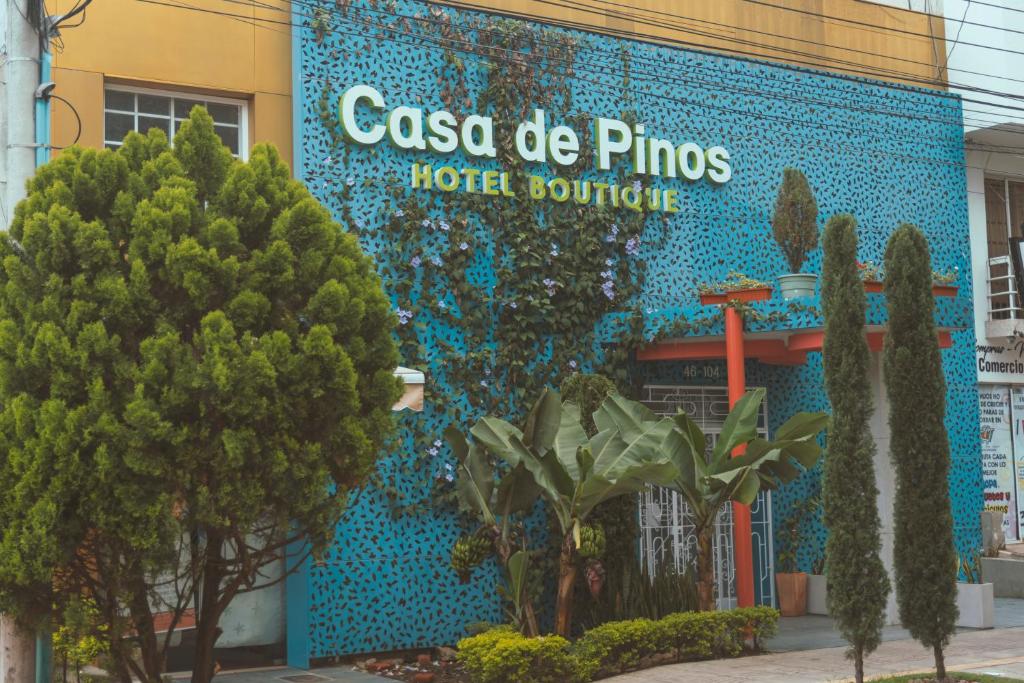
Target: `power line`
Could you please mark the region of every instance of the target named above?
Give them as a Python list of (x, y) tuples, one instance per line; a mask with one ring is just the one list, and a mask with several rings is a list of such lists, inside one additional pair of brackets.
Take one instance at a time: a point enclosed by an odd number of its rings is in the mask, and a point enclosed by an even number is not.
[[(669, 37), (656, 38), (633, 31), (606, 26), (598, 29), (594, 24), (549, 18), (538, 19), (530, 15), (502, 10), (495, 10), (483, 5), (475, 4), (461, 0), (446, 0), (446, 4), (458, 8), (492, 14), (500, 14), (518, 19), (549, 24), (585, 32), (611, 35), (647, 43), (657, 43), (682, 46), (703, 51), (713, 50), (734, 55), (739, 55), (759, 61), (769, 60), (784, 69), (797, 69), (811, 67), (830, 71), (829, 77), (850, 80), (858, 80), (868, 76), (893, 79), (943, 88), (952, 87), (966, 91), (1024, 101), (1024, 95), (994, 90), (931, 78), (924, 78), (911, 73), (878, 67), (873, 67), (843, 60), (836, 60), (811, 54), (811, 59), (824, 59), (853, 65), (853, 68), (787, 57), (785, 62), (774, 62), (780, 58), (778, 54), (769, 54), (734, 48), (709, 48), (706, 44)], [(554, 0), (534, 0), (539, 3), (564, 8), (575, 9)], [(896, 83), (880, 83), (884, 87), (904, 90), (914, 87)], [(992, 106), (1006, 106), (996, 103), (964, 97), (965, 101)], [(768, 50), (785, 51), (785, 49), (755, 44)], [(714, 39), (726, 41), (731, 39), (712, 33)], [(605, 13), (605, 17), (614, 18)], [(1003, 48), (991, 48), (999, 51)]]
[[(947, 81), (928, 79), (923, 79), (910, 73), (861, 65), (848, 61), (844, 63), (855, 65), (852, 69), (836, 66), (792, 59), (788, 61), (833, 70), (833, 72), (826, 74), (833, 78), (841, 78), (849, 80), (860, 80), (859, 75), (866, 74), (884, 78), (901, 78), (931, 85), (946, 87)], [(496, 11), (484, 6), (474, 5), (464, 2), (453, 1), (447, 3), (453, 6), (476, 11), (483, 11), (492, 14), (502, 14), (516, 18), (537, 21), (534, 17), (521, 14), (511, 14), (507, 12)], [(1024, 100), (1024, 96), (955, 83), (948, 83), (948, 85), (965, 90), (1007, 98)], [(608, 29), (603, 32), (635, 40), (647, 44), (652, 44), (649, 36), (617, 29)], [(596, 30), (593, 25), (574, 22), (561, 22), (547, 21), (561, 26), (593, 33)], [(357, 9), (352, 7), (349, 11), (357, 11), (372, 12), (397, 16), (418, 21), (435, 21), (418, 17), (411, 17), (369, 8)], [(348, 17), (347, 12), (344, 16), (312, 2), (298, 0), (298, 4), (320, 11), (325, 11), (336, 16)], [(1008, 105), (965, 97), (962, 100), (969, 102), (997, 108), (1014, 108)], [(733, 53), (750, 55), (758, 59), (778, 59), (778, 55), (768, 55), (738, 50), (732, 50)], [(708, 49), (704, 43), (695, 43), (676, 39), (668, 42), (673, 42), (688, 47), (694, 47), (704, 50)], [(776, 37), (789, 40), (798, 40), (827, 47), (827, 44), (800, 39), (790, 36), (767, 33)], [(729, 41), (734, 39), (716, 34), (699, 33), (699, 35), (725, 41)], [(544, 3), (562, 7), (573, 7), (548, 0), (538, 0)], [(898, 84), (879, 83), (884, 87), (908, 89)], [(965, 111), (970, 111), (983, 114), (994, 114), (995, 112), (984, 110), (972, 110), (965, 107)], [(251, 4), (242, 0), (228, 0), (228, 1), (247, 6), (252, 6)], [(980, 72), (966, 72), (978, 75), (1000, 78), (991, 74), (984, 74)], [(835, 73), (835, 70), (850, 72), (857, 75), (851, 76), (847, 74)], [(776, 65), (782, 68), (792, 68), (788, 65), (775, 62)], [(778, 51), (784, 51), (784, 48), (765, 47)], [(868, 53), (883, 57), (888, 57), (879, 53)], [(604, 12), (606, 18), (615, 16)], [(948, 93), (934, 93), (938, 95), (948, 96)], [(278, 11), (287, 13), (279, 8), (272, 8)], [(982, 121), (986, 123), (1000, 123), (992, 121)], [(261, 3), (264, 7), (271, 8), (267, 4)], [(1022, 112), (1024, 108), (1015, 108)], [(662, 24), (649, 24), (655, 26), (659, 26)], [(590, 7), (585, 9), (590, 12)], [(608, 0), (597, 0), (604, 2)], [(755, 43), (756, 46), (762, 46)], [(832, 59), (827, 57), (823, 59)]]
[[(740, 113), (746, 116), (753, 116), (791, 123), (806, 127), (835, 128), (836, 126), (825, 125), (818, 121), (805, 121), (794, 119), (788, 119), (763, 115), (751, 112), (741, 111)], [(219, 14), (231, 16), (240, 16), (227, 13), (184, 5), (168, 5), (214, 14)], [(394, 27), (383, 26), (369, 22), (364, 22), (384, 30), (405, 35), (416, 35), (401, 31), (397, 31)], [(1016, 148), (994, 147), (989, 148), (985, 148), (985, 151), (1003, 151), (1016, 152), (1023, 151)], [(918, 119), (922, 117), (918, 116), (909, 116), (879, 111), (871, 110), (871, 113), (877, 113), (883, 115), (903, 116), (907, 118)], [(330, 29), (330, 33), (338, 33), (346, 35), (352, 35), (365, 38), (366, 34), (354, 34), (336, 29)], [(824, 106), (838, 106), (836, 105), (827, 105), (823, 102), (810, 100), (800, 100), (796, 97), (800, 101), (811, 104), (820, 104)], [(675, 99), (683, 104), (693, 105), (698, 104), (687, 100)], [(723, 84), (713, 84), (722, 89), (730, 89), (730, 86)], [(703, 106), (710, 106), (728, 111), (730, 109), (704, 103)], [(426, 42), (431, 43), (430, 39), (424, 36), (417, 36), (415, 36)], [(597, 83), (599, 86), (609, 88), (608, 84), (603, 83), (596, 81), (591, 81)], [(463, 52), (473, 53), (473, 50), (459, 50)], [(292, 25), (291, 22), (274, 22), (278, 23)], [(389, 39), (395, 42), (402, 42), (390, 37)], [(960, 122), (953, 123), (949, 124), (960, 126)], [(651, 93), (642, 93), (645, 94), (660, 97)], [(164, 3), (156, 2), (153, 4), (168, 4)], [(152, 2), (154, 0), (139, 0)], [(443, 49), (438, 43), (437, 47)], [(305, 18), (310, 18), (308, 14)], [(859, 133), (862, 128), (858, 128)], [(943, 96), (950, 97), (948, 94)], [(869, 150), (873, 152), (877, 150)]]
[[(935, 40), (933, 35), (894, 27), (882, 27), (863, 21), (821, 13), (805, 9), (774, 4), (765, 0), (740, 0), (751, 4), (768, 7), (777, 10), (797, 13), (820, 18), (871, 29), (876, 32), (880, 29), (886, 31), (910, 36), (926, 38)], [(964, 45), (1024, 55), (1024, 51), (1013, 50), (980, 43), (963, 42)], [(1024, 35), (1024, 31), (995, 26), (977, 22), (969, 22), (965, 24), (995, 30), (1001, 30)]]
[[(872, 51), (838, 45), (832, 43), (822, 42), (787, 34), (779, 34), (746, 27), (742, 27), (742, 31), (776, 38), (789, 41), (794, 41), (834, 49), (931, 67), (933, 63), (902, 57), (891, 56)], [(643, 12), (649, 14), (673, 18), (679, 17), (698, 22), (724, 28), (734, 28), (729, 25), (718, 22), (646, 8), (633, 8), (626, 4), (609, 0), (591, 0), (599, 3)], [(1016, 82), (1024, 83), (1024, 79), (1016, 78), (946, 66), (947, 70), (962, 73)], [(765, 46), (774, 49), (785, 50), (780, 46)], [(822, 54), (822, 59), (831, 59)], [(236, 2), (242, 2), (242, 0), (232, 0)], [(724, 40), (732, 40), (723, 37)]]

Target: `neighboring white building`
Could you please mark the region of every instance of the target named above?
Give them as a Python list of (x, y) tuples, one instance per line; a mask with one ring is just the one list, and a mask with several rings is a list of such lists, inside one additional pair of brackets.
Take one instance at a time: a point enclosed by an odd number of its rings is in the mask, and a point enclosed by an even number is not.
[(1003, 525), (1008, 539), (1024, 539), (1024, 333), (1024, 303), (1020, 295), (1024, 278), (1016, 280), (1013, 254), (1017, 239), (1024, 238), (1024, 52), (1020, 38), (1024, 28), (1024, 5), (1007, 0), (982, 5), (968, 0), (931, 1), (928, 10), (945, 17), (948, 76), (952, 91), (963, 95), (965, 152), (977, 340), (977, 361), (981, 423), (980, 427), (986, 487), (986, 509), (1007, 512)]
[(1024, 41), (1024, 5), (1017, 0), (988, 0), (984, 5), (970, 0), (867, 0), (880, 4), (926, 12), (944, 17), (947, 74), (951, 90), (963, 96), (963, 117), (972, 267), (982, 445), (984, 466), (986, 509), (1005, 512), (1004, 529), (1009, 540), (1024, 540), (1024, 300), (1019, 293), (1024, 289), (1024, 277), (1017, 283), (1013, 254), (1017, 239), (1024, 239)]

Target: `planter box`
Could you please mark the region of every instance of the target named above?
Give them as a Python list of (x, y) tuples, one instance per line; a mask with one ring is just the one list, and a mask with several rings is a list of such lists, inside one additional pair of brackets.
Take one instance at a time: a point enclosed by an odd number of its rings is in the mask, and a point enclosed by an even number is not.
[(766, 287), (762, 288), (733, 290), (726, 292), (722, 292), (704, 293), (700, 294), (700, 300), (702, 305), (723, 305), (733, 301), (745, 303), (770, 299), (773, 291), (771, 287)]
[(1004, 598), (1024, 598), (1024, 560), (1007, 558), (996, 558), (982, 557), (981, 560), (983, 580), (990, 583), (994, 586), (994, 596)]
[(932, 290), (934, 297), (953, 297), (957, 296), (959, 287), (952, 285), (933, 285)]
[(871, 281), (865, 280), (863, 282), (864, 288), (867, 293), (883, 293), (884, 289), (884, 284), (880, 281)]
[(804, 615), (807, 611), (807, 574), (802, 572), (794, 573), (777, 573), (776, 578), (779, 609), (782, 616), (787, 617)]
[(827, 600), (826, 575), (822, 575), (808, 574), (807, 599), (807, 611), (809, 614), (828, 615)]
[(957, 583), (957, 604), (959, 611), (959, 616), (956, 626), (963, 627), (985, 629), (994, 628), (994, 589), (992, 583), (975, 584)]

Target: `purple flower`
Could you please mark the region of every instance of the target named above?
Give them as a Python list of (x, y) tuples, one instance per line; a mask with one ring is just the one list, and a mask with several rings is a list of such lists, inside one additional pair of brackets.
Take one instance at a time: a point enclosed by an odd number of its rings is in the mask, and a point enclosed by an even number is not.
[(346, 185), (350, 187), (352, 187), (356, 182), (355, 178), (349, 175), (346, 179)]
[(606, 280), (610, 280), (612, 277), (612, 271), (608, 270), (600, 272), (600, 276), (606, 279)]
[(416, 268), (420, 267), (421, 263), (421, 258), (418, 256), (413, 256), (410, 260), (410, 265), (415, 268)]
[(510, 302), (509, 306), (514, 310), (518, 308), (518, 306), (517, 302), (513, 301), (511, 302)]
[(550, 253), (551, 257), (555, 257), (559, 256), (559, 252), (558, 247), (556, 244), (552, 244), (552, 247)]
[(431, 228), (432, 226), (432, 222), (428, 219), (424, 219), (421, 224), (422, 227), (427, 228)]
[(615, 295), (614, 288), (614, 284), (611, 280), (606, 280), (602, 285), (602, 291), (606, 297), (610, 300), (614, 300)]
[(544, 285), (549, 296), (553, 296), (555, 292), (556, 283), (553, 279), (549, 278), (545, 278), (542, 282), (543, 286)]
[(488, 385), (486, 381), (485, 380), (481, 380), (480, 382), (480, 386), (486, 388)]
[(396, 312), (399, 318), (400, 325), (406, 325), (413, 317), (413, 312), (409, 310), (405, 310), (400, 307), (398, 307)]
[(404, 210), (400, 208), (397, 208), (394, 213), (395, 217), (400, 217), (404, 216)]
[(440, 220), (439, 226), (438, 226), (441, 230), (446, 232), (450, 230), (450, 226), (447, 222), (442, 220), (441, 222)]
[(323, 159), (322, 162), (324, 164), (330, 164), (332, 161), (332, 157), (329, 155)]
[(605, 261), (606, 266), (611, 266), (614, 264), (614, 260), (611, 258), (607, 258)]
[(643, 187), (641, 181), (637, 180), (635, 180), (632, 185), (632, 188), (638, 193), (642, 191)]
[(469, 246), (468, 242), (462, 241), (459, 245), (459, 249), (463, 251), (468, 250)]
[(633, 256), (637, 255), (639, 253), (640, 241), (638, 237), (633, 237), (626, 241), (625, 250), (626, 254)]
[(428, 453), (432, 456), (434, 456), (438, 455), (439, 451), (440, 450), (436, 447), (431, 447), (433, 448), (428, 449)]
[(436, 267), (439, 267), (443, 265), (443, 261), (440, 256), (436, 255), (430, 257), (430, 263)]
[(613, 223), (610, 228), (610, 231), (613, 236), (618, 234), (619, 230), (618, 225)]
[(577, 367), (577, 362), (574, 360), (570, 360), (568, 364), (571, 369), (576, 369)]
[(446, 302), (442, 300), (438, 300), (438, 306), (443, 312), (443, 310), (447, 310), (447, 306)]
[(433, 442), (433, 446), (439, 448), (443, 445), (443, 442), (439, 439), (438, 439)]

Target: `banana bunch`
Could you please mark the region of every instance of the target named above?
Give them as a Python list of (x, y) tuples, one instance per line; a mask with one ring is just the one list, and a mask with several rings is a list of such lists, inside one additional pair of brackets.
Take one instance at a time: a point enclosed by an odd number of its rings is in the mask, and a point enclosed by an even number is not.
[(604, 531), (600, 525), (595, 524), (581, 525), (580, 532), (580, 546), (578, 550), (579, 554), (585, 558), (596, 558), (600, 557), (604, 554), (606, 546), (606, 539)]
[(463, 583), (468, 582), (472, 569), (481, 564), (492, 553), (492, 541), (484, 535), (477, 534), (470, 536), (461, 536), (455, 543), (452, 549), (450, 564), (459, 576)]

